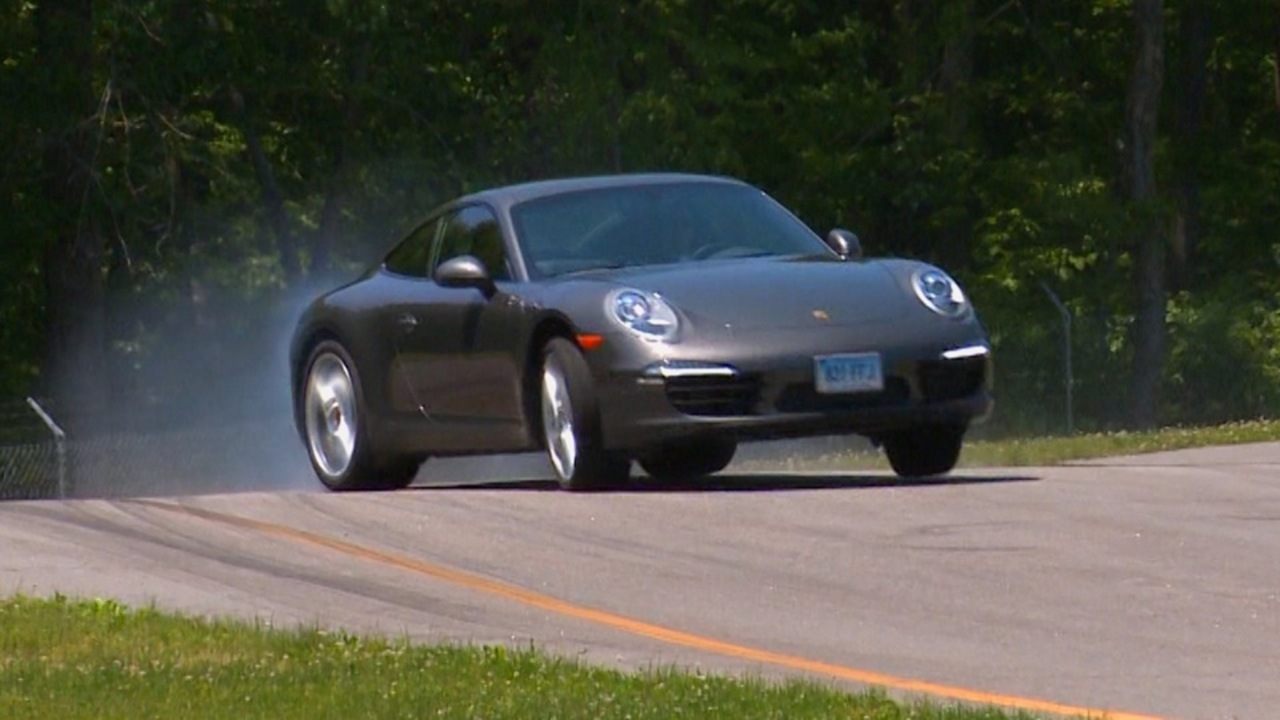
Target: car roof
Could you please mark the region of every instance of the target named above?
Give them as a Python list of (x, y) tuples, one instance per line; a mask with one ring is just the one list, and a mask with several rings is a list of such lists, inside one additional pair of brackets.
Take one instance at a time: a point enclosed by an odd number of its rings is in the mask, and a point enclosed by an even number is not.
[(487, 189), (458, 198), (450, 204), (463, 204), (471, 202), (483, 202), (496, 206), (506, 208), (525, 201), (544, 197), (587, 190), (680, 183), (728, 184), (746, 186), (744, 182), (729, 177), (682, 173), (630, 173), (622, 174), (576, 177), (535, 181)]

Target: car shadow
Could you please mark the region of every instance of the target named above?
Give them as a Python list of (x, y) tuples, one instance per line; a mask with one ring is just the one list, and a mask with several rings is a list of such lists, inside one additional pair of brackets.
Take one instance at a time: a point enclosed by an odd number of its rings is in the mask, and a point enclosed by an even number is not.
[[(633, 476), (625, 485), (604, 490), (590, 491), (594, 494), (643, 493), (661, 492), (672, 493), (725, 493), (836, 490), (955, 486), (1006, 483), (1035, 482), (1041, 479), (1037, 476), (1012, 474), (972, 475), (949, 475), (920, 478), (903, 478), (890, 474), (836, 472), (824, 473), (753, 472), (749, 473), (728, 473), (684, 481), (659, 481), (644, 475)], [(428, 484), (414, 485), (410, 490), (425, 491), (490, 490), (521, 491), (562, 491), (553, 479), (526, 478), (514, 480), (471, 480), (463, 482), (436, 481)]]

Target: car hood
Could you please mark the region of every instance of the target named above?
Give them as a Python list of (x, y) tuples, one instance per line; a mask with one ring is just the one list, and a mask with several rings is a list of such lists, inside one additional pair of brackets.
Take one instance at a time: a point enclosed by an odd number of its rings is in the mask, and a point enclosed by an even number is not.
[(657, 293), (666, 299), (695, 325), (704, 328), (723, 327), (738, 331), (787, 327), (854, 326), (889, 322), (908, 313), (912, 301), (888, 267), (876, 261), (856, 262), (803, 258), (769, 258), (702, 262), (611, 271), (597, 275), (597, 279)]

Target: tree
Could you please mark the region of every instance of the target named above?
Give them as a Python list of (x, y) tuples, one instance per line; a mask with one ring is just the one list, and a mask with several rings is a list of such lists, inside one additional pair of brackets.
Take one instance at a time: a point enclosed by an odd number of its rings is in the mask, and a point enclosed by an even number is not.
[[(997, 346), (1002, 408), (989, 428), (1052, 429), (1045, 394), (1062, 392), (1055, 315), (1040, 282), (1060, 293), (1075, 321), (1076, 410), (1082, 428), (1265, 414), (1280, 397), (1280, 287), (1274, 226), (1280, 222), (1280, 23), (1257, 22), (1266, 6), (1205, 0), (1071, 3), (1043, 0), (813, 2), (809, 0), (648, 0), (610, 4), (498, 0), (391, 4), (366, 0), (185, 2), (181, 1), (0, 0), (0, 96), (23, 99), (0, 107), (0, 210), (0, 358), (4, 396), (35, 392), (35, 382), (89, 405), (142, 392), (160, 402), (190, 385), (193, 367), (210, 376), (248, 354), (228, 351), (259, 322), (258, 311), (328, 270), (353, 274), (434, 203), (477, 186), (542, 177), (615, 171), (684, 170), (741, 176), (777, 196), (820, 232), (839, 224), (860, 232), (871, 254), (919, 256), (946, 265), (971, 291)], [(184, 353), (165, 383), (157, 379), (164, 354)]]
[(1163, 377), (1167, 340), (1166, 226), (1156, 182), (1156, 150), (1158, 139), (1158, 122), (1163, 81), (1165, 19), (1163, 0), (1137, 0), (1134, 4), (1134, 23), (1136, 54), (1127, 96), (1124, 142), (1126, 172), (1130, 200), (1134, 211), (1137, 246), (1135, 276), (1138, 291), (1137, 312), (1134, 334), (1132, 420), (1136, 427), (1152, 427), (1158, 419), (1159, 391)]
[(96, 376), (105, 365), (105, 312), (102, 277), (103, 245), (97, 212), (95, 148), (99, 117), (93, 83), (93, 2), (89, 0), (54, 0), (38, 4), (35, 17), (37, 32), (36, 66), (42, 74), (44, 117), (42, 128), (42, 185), (48, 202), (49, 215), (45, 217), (50, 239), (42, 264), (46, 282), (47, 378), (50, 390), (65, 399), (96, 407), (106, 400), (105, 387)]

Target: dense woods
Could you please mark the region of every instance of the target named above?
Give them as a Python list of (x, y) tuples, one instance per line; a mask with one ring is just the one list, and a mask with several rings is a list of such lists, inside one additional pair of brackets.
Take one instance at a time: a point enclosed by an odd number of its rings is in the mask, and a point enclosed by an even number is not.
[(0, 212), (0, 399), (37, 394), (71, 405), (189, 402), (226, 374), (259, 372), (264, 355), (238, 351), (277, 340), (298, 297), (373, 260), (414, 217), (458, 192), (509, 181), (614, 171), (681, 170), (736, 175), (771, 192), (820, 232), (837, 225), (855, 229), (870, 253), (921, 256), (952, 269), (975, 299), (996, 345), (998, 407), (991, 432), (1062, 431), (1066, 397), (1061, 303), (1070, 321), (1076, 427), (1090, 429), (1273, 416), (1280, 407), (1280, 17), (1273, 2), (1212, 0), (988, 0), (832, 2), (813, 0), (454, 1), (168, 0), (0, 0)]

